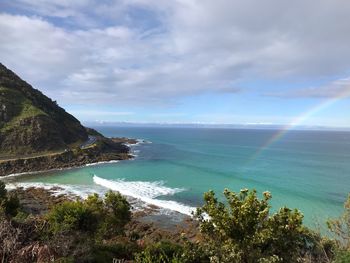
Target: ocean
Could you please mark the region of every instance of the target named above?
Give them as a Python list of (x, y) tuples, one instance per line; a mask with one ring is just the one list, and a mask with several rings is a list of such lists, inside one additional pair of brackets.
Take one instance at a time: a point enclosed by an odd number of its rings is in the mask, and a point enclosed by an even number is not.
[(14, 177), (15, 183), (29, 185), (49, 187), (53, 184), (63, 186), (66, 191), (83, 196), (93, 192), (103, 193), (109, 189), (116, 190), (162, 208), (163, 213), (174, 211), (189, 215), (193, 209), (203, 203), (203, 193), (209, 190), (215, 191), (219, 199), (223, 200), (223, 191), (226, 187), (234, 192), (244, 188), (256, 189), (260, 198), (263, 191), (270, 191), (273, 197), (271, 203), (273, 212), (283, 206), (299, 209), (305, 216), (304, 221), (308, 226), (316, 228), (325, 226), (326, 219), (340, 215), (343, 209), (343, 204), (350, 190), (350, 132), (330, 131), (290, 131), (272, 144), (266, 144), (279, 132), (274, 130), (252, 129), (185, 128), (140, 127), (94, 127), (106, 136), (138, 138), (145, 141), (132, 147), (135, 159), (88, 166), (80, 168)]

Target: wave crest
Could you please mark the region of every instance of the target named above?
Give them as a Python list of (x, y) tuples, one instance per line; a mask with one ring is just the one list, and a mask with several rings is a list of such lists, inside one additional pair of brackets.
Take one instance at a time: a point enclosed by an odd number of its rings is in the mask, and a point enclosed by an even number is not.
[(162, 200), (156, 199), (156, 197), (168, 195), (173, 195), (180, 192), (185, 190), (182, 188), (171, 188), (164, 186), (164, 182), (160, 181), (156, 182), (129, 181), (121, 180), (108, 180), (94, 175), (93, 180), (95, 184), (105, 187), (112, 190), (120, 192), (121, 194), (133, 197), (139, 199), (144, 202), (163, 208), (179, 212), (188, 215), (192, 215), (192, 212), (196, 210), (194, 207), (187, 206), (178, 202), (174, 201)]

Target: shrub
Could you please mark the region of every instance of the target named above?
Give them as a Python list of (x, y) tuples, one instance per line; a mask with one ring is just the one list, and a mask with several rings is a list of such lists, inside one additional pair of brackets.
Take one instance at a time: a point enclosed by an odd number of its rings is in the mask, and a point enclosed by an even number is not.
[(344, 204), (344, 210), (343, 215), (336, 219), (329, 220), (327, 223), (329, 230), (333, 233), (337, 243), (338, 247), (338, 249), (336, 253), (336, 258), (335, 262), (338, 263), (343, 263), (350, 262), (350, 194)]
[(269, 201), (271, 198), (270, 192), (264, 192), (262, 201), (258, 199), (255, 191), (249, 191), (245, 189), (238, 194), (225, 189), (224, 192), (228, 205), (218, 201), (213, 191), (206, 193), (204, 197), (205, 204), (197, 210), (196, 215), (200, 222), (200, 230), (204, 235), (205, 241), (203, 244), (204, 249), (210, 258), (212, 262), (296, 262), (306, 245), (304, 241), (305, 229), (302, 224), (303, 215), (297, 210), (291, 210), (285, 207), (280, 209), (277, 213), (270, 215), (270, 208)]
[(8, 193), (5, 187), (5, 183), (1, 181), (0, 182), (0, 214), (2, 214), (11, 217), (16, 216), (19, 210), (20, 205), (17, 196), (13, 195)]
[(49, 213), (47, 217), (51, 227), (51, 230), (56, 233), (62, 231), (68, 231), (75, 230), (93, 232), (97, 229), (97, 215), (92, 212), (83, 202), (79, 201), (71, 202), (73, 201), (67, 201), (53, 207), (53, 209)]
[(12, 194), (8, 195), (7, 200), (5, 204), (5, 214), (9, 216), (13, 217), (17, 215), (19, 211), (20, 205), (18, 197), (15, 195), (10, 195)]
[(137, 246), (136, 243), (128, 242), (124, 240), (125, 241), (111, 244), (103, 244), (95, 245), (93, 248), (88, 261), (91, 262), (101, 263), (105, 262), (108, 263), (113, 262), (113, 259), (117, 259), (122, 260), (132, 259), (134, 252), (135, 254), (138, 250), (139, 251)]
[(109, 233), (111, 235), (116, 234), (120, 234), (124, 231), (124, 226), (130, 221), (131, 217), (130, 205), (125, 198), (118, 192), (114, 192), (110, 191), (105, 194), (104, 204), (106, 212), (107, 210), (107, 215), (105, 219), (104, 229), (105, 233)]
[(349, 263), (350, 261), (350, 251), (345, 250), (341, 250), (337, 252), (336, 258), (334, 262), (335, 263)]
[(184, 262), (181, 258), (182, 253), (183, 249), (180, 245), (164, 241), (153, 244), (152, 244), (145, 248), (145, 250), (140, 253), (136, 254), (135, 258), (135, 262), (138, 263), (177, 263)]
[(337, 248), (336, 243), (332, 240), (327, 237), (322, 236), (321, 234), (314, 231), (310, 229), (305, 229), (304, 236), (303, 238), (305, 243), (306, 244), (301, 252), (304, 259), (308, 259), (307, 263), (308, 262), (327, 263), (332, 262), (335, 256), (335, 252)]
[(56, 233), (63, 231), (72, 231), (76, 230), (93, 233), (98, 233), (101, 237), (110, 236), (122, 233), (126, 224), (130, 221), (131, 217), (130, 206), (126, 199), (119, 193), (110, 191), (106, 194), (104, 199), (102, 199), (96, 194), (90, 195), (85, 201), (67, 201), (61, 204), (59, 204), (53, 207), (47, 216), (52, 231)]
[(336, 219), (330, 220), (327, 223), (329, 230), (333, 233), (335, 237), (342, 249), (346, 250), (350, 250), (350, 194), (344, 204), (344, 211), (343, 215)]

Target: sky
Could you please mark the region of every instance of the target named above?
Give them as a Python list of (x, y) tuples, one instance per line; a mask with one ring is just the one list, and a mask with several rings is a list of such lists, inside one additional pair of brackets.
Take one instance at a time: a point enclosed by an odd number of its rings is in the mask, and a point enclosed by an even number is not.
[(346, 0), (244, 0), (73, 0), (1, 0), (0, 5), (0, 62), (45, 94), (55, 100), (69, 112), (84, 122), (102, 121), (107, 122), (134, 122), (236, 124), (263, 124), (350, 127), (350, 1)]

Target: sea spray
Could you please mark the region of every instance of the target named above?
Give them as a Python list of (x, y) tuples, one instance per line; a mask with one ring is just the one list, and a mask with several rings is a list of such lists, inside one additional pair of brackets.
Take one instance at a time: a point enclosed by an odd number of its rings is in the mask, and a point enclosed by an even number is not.
[(88, 197), (88, 196), (92, 194), (97, 193), (102, 196), (103, 196), (106, 192), (104, 188), (93, 187), (86, 185), (87, 186), (81, 185), (72, 185), (60, 184), (50, 183), (30, 182), (32, 183), (26, 182), (18, 182), (16, 183), (7, 183), (6, 185), (6, 189), (8, 190), (12, 190), (18, 188), (28, 189), (29, 188), (39, 188), (43, 189), (48, 190), (55, 196), (61, 195), (65, 195), (74, 199), (77, 197), (83, 198), (84, 199)]
[(196, 208), (188, 206), (175, 201), (163, 200), (156, 199), (156, 197), (169, 195), (173, 195), (180, 192), (185, 190), (181, 188), (171, 188), (164, 186), (164, 183), (160, 181), (158, 182), (150, 182), (134, 181), (130, 182), (123, 180), (108, 180), (94, 175), (93, 180), (95, 184), (100, 185), (107, 188), (115, 191), (119, 191), (121, 194), (133, 197), (138, 199), (146, 203), (154, 205), (163, 208), (175, 211), (184, 214), (188, 215), (192, 215), (192, 213)]

